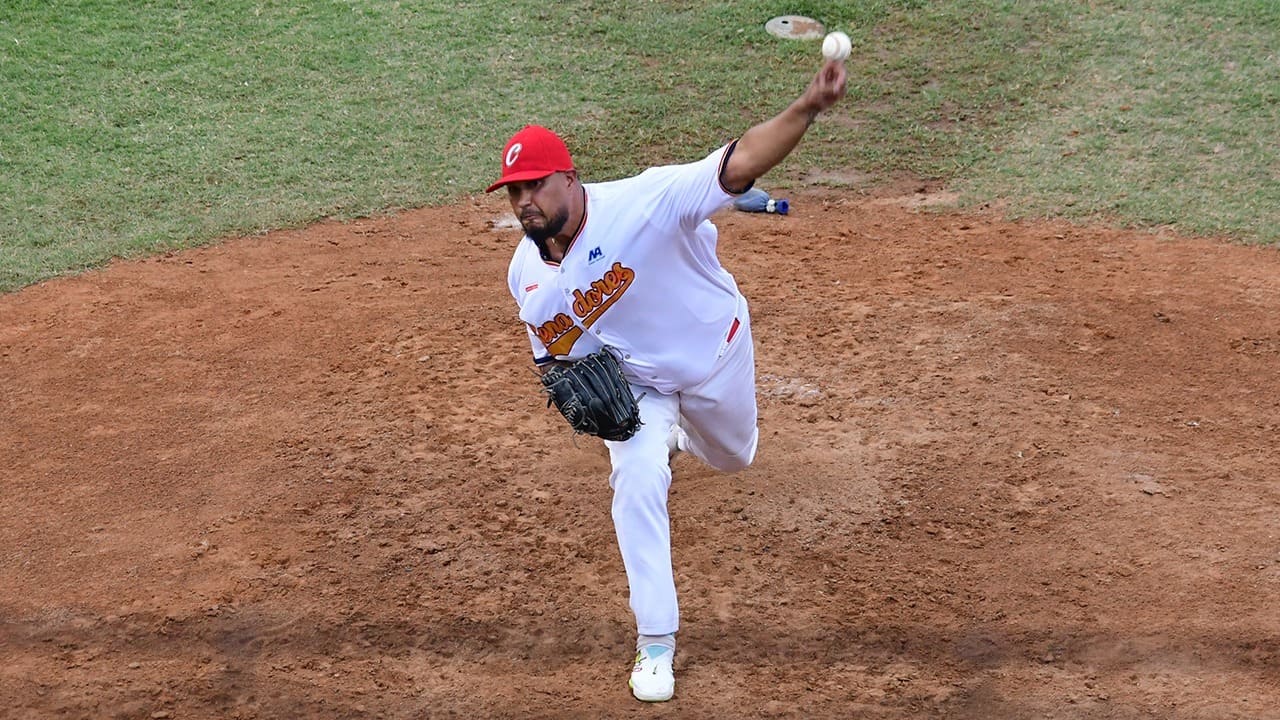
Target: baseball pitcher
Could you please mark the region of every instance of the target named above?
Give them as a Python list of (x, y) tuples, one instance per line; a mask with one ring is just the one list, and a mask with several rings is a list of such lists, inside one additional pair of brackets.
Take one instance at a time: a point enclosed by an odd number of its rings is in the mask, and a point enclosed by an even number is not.
[(674, 695), (674, 660), (679, 617), (671, 556), (667, 495), (672, 476), (669, 462), (677, 452), (687, 452), (716, 469), (730, 473), (747, 467), (755, 456), (758, 438), (753, 339), (748, 303), (717, 257), (718, 230), (707, 218), (730, 203), (790, 153), (819, 114), (845, 96), (846, 74), (842, 60), (827, 60), (799, 97), (775, 116), (748, 129), (742, 136), (692, 163), (651, 168), (635, 176), (608, 182), (584, 183), (565, 144), (552, 130), (529, 124), (509, 139), (501, 154), (501, 176), (487, 191), (506, 188), (512, 209), (525, 230), (509, 266), (508, 283), (525, 326), (546, 393), (574, 429), (603, 438), (611, 460), (612, 518), (625, 569), (637, 628), (637, 653), (628, 685), (638, 700), (667, 701)]

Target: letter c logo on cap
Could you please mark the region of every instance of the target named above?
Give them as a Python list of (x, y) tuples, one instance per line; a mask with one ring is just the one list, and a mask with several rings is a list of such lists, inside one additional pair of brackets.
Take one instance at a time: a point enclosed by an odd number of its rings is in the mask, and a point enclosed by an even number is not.
[(517, 160), (522, 149), (522, 143), (516, 143), (511, 146), (507, 153), (505, 160), (505, 165), (508, 167), (512, 166)]

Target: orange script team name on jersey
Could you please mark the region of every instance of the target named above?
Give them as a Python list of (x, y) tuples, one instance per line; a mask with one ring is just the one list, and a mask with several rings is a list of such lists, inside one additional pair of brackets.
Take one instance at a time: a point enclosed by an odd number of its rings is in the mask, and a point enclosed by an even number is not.
[(575, 289), (573, 296), (572, 310), (581, 322), (581, 328), (565, 313), (561, 313), (533, 329), (536, 335), (552, 355), (566, 355), (581, 335), (583, 327), (589, 327), (597, 321), (609, 307), (621, 297), (634, 280), (635, 272), (616, 261), (609, 270), (598, 280), (592, 282), (587, 290)]

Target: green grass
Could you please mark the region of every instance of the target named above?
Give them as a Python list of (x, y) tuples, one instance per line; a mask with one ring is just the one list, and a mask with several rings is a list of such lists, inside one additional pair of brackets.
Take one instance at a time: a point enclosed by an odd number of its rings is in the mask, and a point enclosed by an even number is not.
[(1280, 240), (1280, 152), (1277, 148), (1280, 107), (1280, 3), (1246, 0), (1111, 3), (1104, 11), (1073, 18), (1072, 31), (1089, 40), (1087, 53), (1077, 52), (1063, 87), (1045, 97), (1040, 107), (990, 141), (990, 151), (957, 179), (954, 185), (973, 201), (998, 196), (1010, 199), (1010, 215), (1094, 218), (1137, 227), (1166, 226), (1186, 234), (1220, 234), (1267, 242)]
[(877, 178), (905, 172), (950, 181), (971, 204), (1001, 198), (1019, 215), (1060, 215), (1273, 242), (1280, 238), (1280, 170), (1274, 145), (1279, 93), (1280, 6), (1270, 0), (1016, 2), (1012, 0), (817, 2), (493, 2), (434, 4), (363, 0), (172, 2), (9, 0), (0, 7), (0, 196), (0, 291), (126, 257), (334, 217), (345, 218), (451, 201), (482, 190), (496, 172), (498, 149), (525, 122), (547, 124), (565, 135), (587, 179), (612, 178), (656, 163), (692, 159), (787, 105), (817, 68), (818, 42), (774, 39), (762, 27), (775, 14), (806, 14), (849, 33), (855, 41), (849, 97), (764, 184), (798, 186), (812, 169)]

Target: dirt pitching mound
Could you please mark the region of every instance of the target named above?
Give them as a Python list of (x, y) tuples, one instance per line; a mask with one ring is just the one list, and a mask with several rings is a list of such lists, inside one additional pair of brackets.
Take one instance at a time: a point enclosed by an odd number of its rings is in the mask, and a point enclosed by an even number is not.
[(749, 471), (723, 476), (680, 457), (670, 503), (682, 616), (676, 699), (660, 707), (637, 704), (626, 689), (633, 629), (609, 517), (608, 458), (594, 440), (573, 437), (540, 395), (504, 276), (516, 232), (501, 198), (238, 240), (39, 285), (0, 298), (0, 704), (5, 718), (601, 718), (1275, 718), (1280, 702), (1280, 453), (1280, 254), (1272, 250), (1115, 231), (919, 211), (919, 198), (890, 202), (818, 194), (796, 197), (790, 217), (721, 213), (721, 256), (752, 302), (761, 413), (761, 452)]

